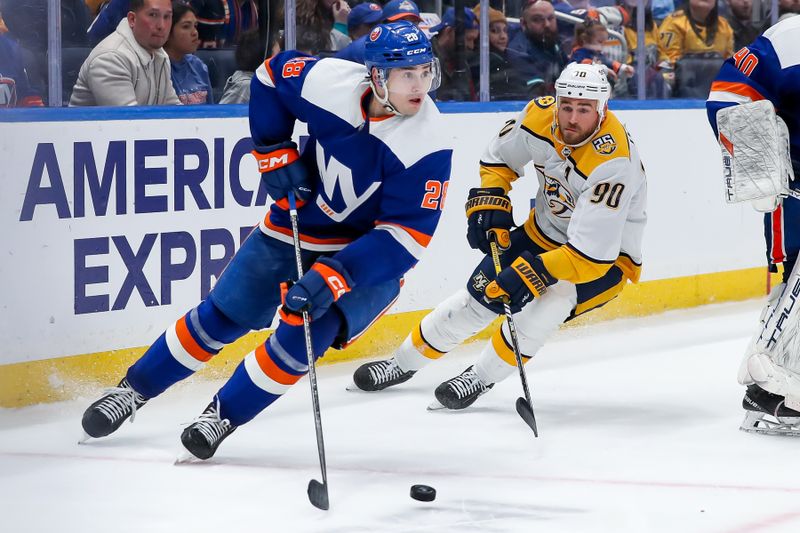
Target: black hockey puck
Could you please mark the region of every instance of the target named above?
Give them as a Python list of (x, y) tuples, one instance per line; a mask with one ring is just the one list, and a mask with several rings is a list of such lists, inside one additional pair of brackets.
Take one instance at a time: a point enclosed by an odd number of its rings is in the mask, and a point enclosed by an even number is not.
[(420, 484), (416, 484), (411, 487), (410, 492), (410, 496), (414, 499), (420, 501), (429, 502), (434, 500), (436, 496), (436, 491), (434, 488), (427, 485)]

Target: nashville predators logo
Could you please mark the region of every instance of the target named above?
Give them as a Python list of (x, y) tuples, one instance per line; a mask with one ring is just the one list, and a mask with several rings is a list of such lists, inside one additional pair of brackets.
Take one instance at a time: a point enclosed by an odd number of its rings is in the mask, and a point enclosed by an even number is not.
[(575, 206), (575, 202), (573, 196), (559, 180), (550, 176), (544, 175), (544, 195), (548, 205), (553, 215), (560, 218), (569, 218)]
[(612, 135), (606, 134), (593, 140), (592, 143), (593, 146), (597, 152), (603, 155), (609, 155), (613, 153), (616, 149), (617, 145)]
[(555, 103), (555, 98), (552, 96), (542, 96), (534, 99), (533, 102), (540, 108), (544, 109), (549, 107)]

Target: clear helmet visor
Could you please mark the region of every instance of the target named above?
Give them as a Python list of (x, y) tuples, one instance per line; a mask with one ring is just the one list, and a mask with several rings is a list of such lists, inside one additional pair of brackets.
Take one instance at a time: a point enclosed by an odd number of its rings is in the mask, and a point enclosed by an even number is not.
[(390, 95), (404, 97), (418, 95), (422, 96), (439, 88), (441, 81), (441, 72), (439, 60), (435, 57), (432, 62), (410, 67), (397, 67), (389, 69), (379, 69), (379, 76), (380, 83)]

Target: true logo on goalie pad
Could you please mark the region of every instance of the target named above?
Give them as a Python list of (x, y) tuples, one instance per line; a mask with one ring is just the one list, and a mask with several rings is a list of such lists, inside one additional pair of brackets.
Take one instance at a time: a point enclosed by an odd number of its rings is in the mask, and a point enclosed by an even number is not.
[(782, 334), (785, 323), (787, 323), (800, 295), (800, 278), (797, 278), (790, 291), (787, 286), (786, 300), (781, 302), (783, 305), (769, 339), (767, 339), (766, 346), (768, 350), (772, 349), (775, 345), (779, 336)]
[(617, 146), (616, 142), (611, 134), (605, 134), (592, 141), (593, 146), (597, 152), (603, 155), (610, 155), (616, 150)]

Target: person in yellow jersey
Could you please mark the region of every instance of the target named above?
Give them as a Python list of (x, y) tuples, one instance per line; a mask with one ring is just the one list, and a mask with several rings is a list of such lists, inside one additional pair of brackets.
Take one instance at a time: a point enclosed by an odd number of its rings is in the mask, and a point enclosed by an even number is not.
[(714, 52), (719, 53), (723, 59), (730, 57), (733, 53), (733, 31), (727, 20), (718, 14), (717, 0), (686, 0), (682, 8), (675, 11), (664, 19), (659, 28), (659, 35), (660, 41), (670, 61), (673, 65), (683, 56), (689, 54), (700, 54)]
[[(353, 375), (354, 387), (374, 392), (407, 381), (420, 369), (456, 347), (504, 313), (503, 301), (509, 302), (515, 321), (522, 359), (527, 362), (561, 323), (605, 304), (619, 294), (628, 281), (637, 282), (640, 276), (642, 235), (646, 220), (646, 175), (637, 150), (623, 125), (607, 106), (611, 89), (601, 65), (570, 63), (555, 82), (556, 96), (536, 97), (515, 120), (508, 121), (490, 143), (480, 162), (481, 185), (470, 190), (466, 207), (468, 222), (467, 238), (470, 246), (487, 254), (468, 279), (467, 286), (446, 299), (419, 323), (390, 359), (364, 364)], [(495, 384), (516, 372), (516, 360), (508, 327), (505, 321), (485, 346), (474, 365), (436, 388), (433, 408), (464, 409)], [(523, 225), (513, 229), (512, 205), (508, 195), (514, 181), (524, 174), (523, 166), (532, 161), (539, 187), (534, 208)], [(490, 251), (490, 238), (506, 248), (500, 256), (502, 271), (496, 276)]]

